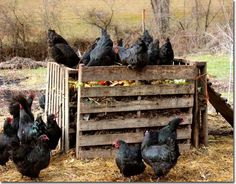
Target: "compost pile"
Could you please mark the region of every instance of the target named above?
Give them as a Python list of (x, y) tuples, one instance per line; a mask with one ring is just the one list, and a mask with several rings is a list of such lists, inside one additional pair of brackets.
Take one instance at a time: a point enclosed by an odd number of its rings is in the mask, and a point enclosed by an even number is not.
[(30, 58), (14, 57), (12, 58), (10, 59), (12, 60), (8, 60), (0, 63), (0, 69), (35, 69), (41, 67), (46, 67), (46, 62), (42, 61), (36, 61)]

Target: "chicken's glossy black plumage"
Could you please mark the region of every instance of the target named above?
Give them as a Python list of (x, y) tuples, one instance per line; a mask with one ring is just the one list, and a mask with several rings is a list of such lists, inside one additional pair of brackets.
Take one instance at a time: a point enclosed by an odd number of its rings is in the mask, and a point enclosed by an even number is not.
[[(21, 104), (25, 111), (30, 117), (32, 119), (34, 119), (34, 117), (31, 111), (31, 107), (32, 103), (30, 103), (30, 99), (29, 102), (24, 95), (20, 94), (18, 95), (14, 95), (10, 100), (9, 107), (9, 111), (12, 116), (13, 114), (13, 118), (19, 118), (20, 114), (20, 108), (19, 104)], [(29, 96), (28, 100), (29, 98), (30, 98)]]
[(61, 138), (62, 132), (61, 128), (58, 125), (55, 118), (57, 117), (53, 114), (52, 114), (47, 117), (47, 125), (46, 129), (47, 133), (46, 133), (49, 139), (48, 144), (49, 144), (49, 148), (52, 150), (56, 148), (58, 144), (59, 139)]
[(110, 40), (110, 35), (108, 34), (106, 30), (102, 30), (102, 34), (95, 47), (90, 53), (90, 60), (86, 66), (106, 66), (113, 65), (115, 62), (115, 54), (113, 50), (113, 43), (111, 39)]
[(13, 151), (13, 161), (17, 168), (17, 169), (22, 175), (27, 176), (33, 178), (38, 178), (41, 170), (47, 168), (50, 162), (50, 150), (47, 143), (48, 139), (49, 138), (45, 135), (41, 135), (37, 140), (36, 142), (32, 141), (28, 144), (21, 144), (17, 149), (16, 147)]
[(62, 64), (68, 67), (72, 68), (77, 66), (80, 60), (80, 59), (72, 48), (68, 45), (61, 43), (57, 43), (59, 44), (51, 45), (49, 47), (49, 53), (50, 55), (54, 60), (56, 62), (59, 64)]
[(0, 134), (0, 165), (4, 165), (8, 162), (10, 155), (11, 149), (12, 144), (19, 144), (19, 141), (16, 135), (16, 131), (15, 130), (12, 126), (12, 118), (6, 118), (6, 120), (4, 122), (4, 126), (3, 133)]
[(41, 95), (39, 98), (39, 103), (40, 109), (41, 107), (44, 111), (45, 109), (45, 95)]
[(34, 119), (31, 118), (26, 112), (22, 105), (20, 103), (20, 110), (19, 127), (17, 133), (17, 135), (22, 144), (24, 142), (30, 142), (33, 138), (34, 140), (36, 135), (37, 137), (38, 130), (34, 123)]
[(64, 38), (56, 33), (54, 30), (48, 30), (48, 48), (49, 54), (54, 60), (56, 62), (59, 64), (63, 64), (68, 67), (72, 68), (77, 66), (80, 60), (80, 59), (76, 53), (70, 46)]
[(154, 41), (149, 44), (148, 49), (148, 65), (158, 65), (160, 64), (159, 51), (159, 41), (160, 40), (156, 39)]
[(96, 47), (97, 43), (100, 38), (99, 36), (97, 39), (96, 37), (96, 39), (92, 44), (85, 52), (82, 57), (80, 62), (81, 62), (85, 65), (87, 65), (89, 63), (90, 59), (90, 54), (92, 50)]
[(155, 174), (158, 178), (163, 176), (167, 174), (176, 164), (179, 156), (180, 155), (178, 150), (176, 150), (176, 140), (172, 139), (169, 137), (167, 140), (166, 144), (157, 145), (150, 145), (152, 144), (148, 141), (152, 141), (151, 140), (150, 132), (146, 131), (142, 144), (142, 157), (147, 164), (151, 166)]
[(149, 44), (153, 42), (153, 37), (149, 34), (148, 30), (145, 30), (141, 38), (145, 43), (148, 48)]
[(48, 42), (51, 44), (55, 44), (62, 43), (68, 45), (68, 42), (60, 35), (55, 32), (55, 30), (49, 29), (48, 32)]
[(166, 43), (161, 46), (160, 51), (160, 65), (172, 65), (174, 57), (174, 52), (172, 48), (172, 46), (168, 37), (166, 40)]
[(128, 177), (140, 174), (144, 172), (146, 166), (145, 165), (142, 160), (140, 144), (138, 147), (133, 146), (129, 146), (126, 142), (121, 140), (118, 140), (113, 143), (114, 147), (118, 149), (115, 160), (117, 165), (117, 166), (124, 177)]
[(32, 108), (33, 101), (35, 97), (35, 95), (36, 94), (32, 93), (28, 96), (27, 101), (28, 104), (30, 109)]
[(129, 68), (134, 69), (141, 69), (147, 65), (148, 64), (148, 60), (147, 47), (145, 43), (142, 39), (139, 38), (131, 47), (126, 49), (127, 48), (121, 47), (117, 47), (118, 53), (120, 59), (122, 64), (127, 65), (128, 65)]

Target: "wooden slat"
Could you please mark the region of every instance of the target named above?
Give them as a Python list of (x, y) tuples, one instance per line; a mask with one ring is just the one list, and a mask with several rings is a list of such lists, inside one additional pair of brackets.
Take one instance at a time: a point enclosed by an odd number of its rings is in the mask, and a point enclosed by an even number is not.
[[(83, 159), (101, 158), (115, 158), (115, 156), (117, 152), (117, 150), (115, 149), (93, 149), (91, 150), (81, 150), (79, 153), (80, 157), (78, 158)], [(190, 150), (190, 144), (179, 144), (179, 149), (180, 153), (183, 153)]]
[[(59, 89), (58, 104), (60, 105), (58, 115), (58, 123), (59, 127), (62, 127), (61, 121), (62, 123), (62, 105), (61, 107), (62, 101), (62, 76), (61, 67), (59, 67), (59, 74), (58, 81)], [(62, 150), (61, 141), (61, 137), (58, 144), (59, 145), (59, 149)]]
[(65, 69), (65, 128), (64, 126), (65, 130), (65, 151), (66, 153), (69, 149), (69, 74), (66, 68)]
[(181, 108), (185, 108), (192, 107), (193, 105), (193, 97), (192, 95), (189, 97), (183, 97), (169, 98), (165, 97), (158, 99), (154, 101), (146, 100), (135, 101), (125, 102), (117, 102), (110, 104), (99, 104), (101, 105), (95, 104), (81, 103), (81, 113), (93, 113), (108, 112), (112, 112), (131, 111), (144, 110), (163, 109)]
[[(50, 73), (50, 63), (47, 63), (47, 71), (46, 82), (46, 86), (45, 101), (45, 112), (49, 111), (48, 110), (49, 104), (48, 106), (49, 102), (49, 88), (50, 84), (49, 83), (50, 78), (49, 75), (50, 77), (49, 71)], [(45, 120), (46, 118), (46, 112), (45, 114)]]
[[(118, 138), (124, 140), (128, 143), (137, 143), (142, 141), (143, 137), (143, 132), (138, 132), (136, 133), (126, 133), (114, 134), (96, 135), (84, 135), (79, 137), (79, 145), (82, 146), (92, 146), (107, 145), (112, 144), (113, 141)], [(177, 129), (177, 139), (190, 139), (191, 137), (191, 131), (190, 131), (187, 129)]]
[(204, 96), (206, 99), (205, 110), (202, 111), (202, 126), (203, 140), (203, 144), (206, 146), (208, 146), (208, 130), (207, 113), (207, 74), (206, 76), (207, 72), (207, 64), (206, 62), (204, 66), (201, 70), (201, 75), (205, 75), (204, 76), (202, 79), (203, 85), (202, 89), (204, 94)]
[[(175, 115), (169, 117), (163, 116), (159, 116), (156, 118), (151, 118), (153, 119), (147, 118), (142, 118), (122, 119), (104, 120), (96, 121), (92, 120), (88, 121), (82, 120), (80, 122), (80, 130), (83, 131), (101, 130), (118, 129), (136, 128), (151, 127), (163, 126), (167, 125), (169, 121), (176, 117)], [(188, 113), (190, 114), (183, 114), (179, 115), (185, 120), (180, 125), (192, 124), (192, 114)]]
[(192, 65), (184, 66), (173, 65), (165, 66), (157, 66), (159, 65), (153, 66), (147, 66), (141, 71), (131, 70), (129, 69), (125, 66), (101, 66), (87, 67), (83, 67), (83, 71), (82, 80), (84, 82), (90, 81), (105, 80), (109, 81), (120, 80), (153, 80), (174, 79), (194, 79), (196, 76), (196, 66)]
[(62, 115), (62, 151), (65, 151), (65, 109), (64, 111), (65, 107), (65, 72), (64, 68), (65, 67), (61, 68), (62, 72), (61, 77), (62, 75), (62, 110), (63, 108)]
[(183, 94), (194, 94), (194, 85), (193, 83), (191, 84), (166, 84), (150, 85), (130, 86), (124, 86), (104, 87), (93, 87), (81, 88), (81, 97), (93, 97), (114, 96), (131, 96), (152, 95), (162, 95)]

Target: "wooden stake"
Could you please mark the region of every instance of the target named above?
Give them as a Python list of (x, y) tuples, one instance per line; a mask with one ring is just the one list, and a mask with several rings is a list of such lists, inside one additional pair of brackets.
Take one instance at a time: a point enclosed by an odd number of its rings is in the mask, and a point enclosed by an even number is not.
[(76, 158), (78, 159), (80, 157), (79, 152), (80, 154), (79, 142), (79, 138), (81, 133), (80, 132), (80, 108), (81, 96), (81, 92), (82, 76), (82, 69), (84, 64), (80, 64), (79, 66), (78, 77), (78, 81), (77, 96), (77, 117), (76, 132)]
[(145, 29), (145, 9), (143, 9), (142, 12), (142, 30), (144, 33)]
[[(203, 140), (203, 144), (206, 146), (208, 146), (208, 131), (207, 114), (207, 75), (203, 75), (205, 76), (202, 79), (203, 87), (202, 89), (204, 94), (204, 98), (206, 99), (205, 109), (202, 112), (202, 130)], [(201, 70), (201, 75), (206, 74), (207, 72), (207, 65), (206, 62), (204, 66)]]
[[(192, 130), (193, 128), (192, 137), (193, 144), (197, 149), (199, 145), (199, 119), (200, 115), (198, 105), (198, 80), (195, 80), (195, 91), (194, 104), (193, 117), (193, 121)], [(197, 77), (199, 73), (199, 71), (197, 67), (196, 65), (197, 71)]]

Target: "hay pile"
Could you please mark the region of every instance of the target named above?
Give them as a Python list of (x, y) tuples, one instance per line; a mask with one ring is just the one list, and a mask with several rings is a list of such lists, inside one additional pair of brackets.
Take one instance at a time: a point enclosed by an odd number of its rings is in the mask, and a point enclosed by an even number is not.
[[(187, 153), (182, 154), (179, 158), (177, 165), (170, 171), (171, 172), (159, 181), (164, 182), (233, 182), (233, 135), (227, 136), (210, 136), (209, 147), (198, 149), (193, 148)], [(128, 180), (123, 178), (120, 174), (117, 167), (116, 167), (114, 159), (110, 159), (76, 160), (74, 156), (74, 150), (71, 150), (68, 154), (64, 155), (57, 154), (53, 155), (50, 165), (40, 173), (40, 178), (35, 181), (46, 182), (127, 182)], [(0, 166), (0, 181), (5, 182), (32, 182), (32, 180), (26, 177), (21, 178), (21, 174), (17, 172), (13, 162), (7, 162), (7, 170)], [(132, 181), (141, 182), (156, 182), (155, 177), (150, 167), (148, 166), (143, 174), (134, 177)]]

